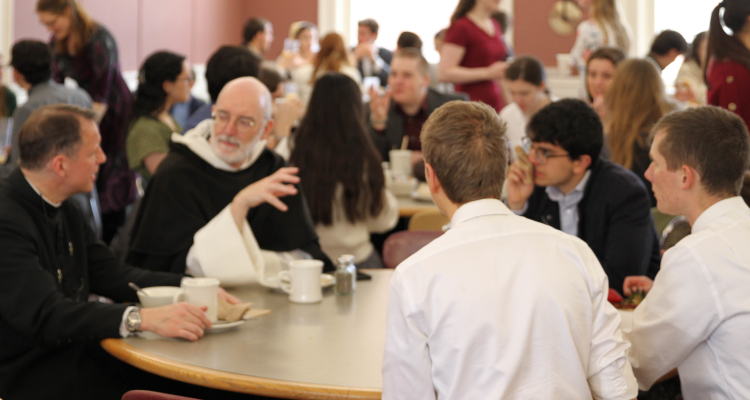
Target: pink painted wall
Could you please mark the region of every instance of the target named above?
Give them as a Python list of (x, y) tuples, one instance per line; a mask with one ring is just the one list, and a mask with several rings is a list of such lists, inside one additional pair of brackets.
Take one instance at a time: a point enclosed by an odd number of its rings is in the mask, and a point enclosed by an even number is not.
[(514, 5), (514, 18), (513, 22), (515, 49), (517, 55), (532, 54), (540, 58), (546, 66), (556, 66), (556, 53), (569, 53), (575, 41), (575, 32), (569, 36), (561, 36), (553, 32), (547, 22), (549, 12), (556, 0), (515, 0)]
[[(245, 21), (252, 16), (261, 15), (269, 19), (276, 29), (277, 39), (269, 53), (269, 58), (274, 58), (279, 54), (291, 23), (300, 20), (317, 21), (317, 0), (288, 0), (280, 1), (258, 0), (79, 0), (92, 18), (107, 27), (117, 40), (122, 70), (137, 70), (145, 58), (156, 50), (168, 50), (184, 55), (193, 63), (203, 64), (219, 46), (227, 44), (240, 44), (242, 40), (242, 31)], [(35, 13), (36, 0), (15, 0), (14, 11), (14, 41), (30, 38), (46, 41), (50, 36), (39, 22)]]

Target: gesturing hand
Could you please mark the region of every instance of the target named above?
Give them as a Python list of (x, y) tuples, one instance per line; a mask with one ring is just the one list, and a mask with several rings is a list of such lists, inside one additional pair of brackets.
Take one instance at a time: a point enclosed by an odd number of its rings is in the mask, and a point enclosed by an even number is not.
[(141, 320), (140, 330), (145, 331), (149, 331), (165, 337), (177, 337), (193, 341), (197, 340), (204, 335), (204, 328), (211, 328), (211, 321), (205, 316), (206, 306), (199, 307), (182, 302), (166, 306), (153, 308), (143, 308), (140, 310)]
[(526, 203), (526, 202), (533, 192), (534, 188), (533, 179), (531, 183), (526, 183), (526, 175), (534, 172), (524, 170), (520, 165), (519, 161), (517, 159), (510, 167), (507, 175), (508, 207), (512, 210), (521, 211)]
[[(387, 116), (390, 106), (392, 92), (390, 89), (386, 90), (385, 94), (381, 97), (378, 89), (371, 87), (369, 92), (370, 100), (369, 104), (371, 116), (371, 120), (380, 121), (386, 121)], [(377, 129), (384, 128), (385, 124), (382, 123), (372, 127)]]
[(230, 211), (238, 228), (242, 232), (242, 221), (246, 218), (248, 210), (263, 203), (268, 203), (282, 211), (287, 211), (288, 207), (278, 198), (290, 195), (294, 195), (298, 192), (296, 188), (293, 184), (299, 183), (300, 179), (296, 175), (299, 169), (295, 167), (285, 167), (279, 169), (275, 173), (246, 187), (237, 194), (230, 205)]

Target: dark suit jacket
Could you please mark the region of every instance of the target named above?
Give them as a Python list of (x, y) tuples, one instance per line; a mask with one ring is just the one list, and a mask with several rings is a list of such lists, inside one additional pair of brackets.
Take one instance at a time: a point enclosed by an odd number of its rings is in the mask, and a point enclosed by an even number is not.
[[(584, 196), (578, 206), (579, 216), (578, 237), (585, 241), (594, 252), (608, 276), (610, 287), (621, 293), (625, 276), (646, 275), (653, 279), (658, 271), (661, 258), (657, 234), (651, 214), (649, 196), (639, 178), (630, 171), (609, 161), (600, 159), (591, 170), (591, 175), (584, 191)], [(548, 197), (544, 187), (536, 187), (528, 202), (528, 208), (524, 216), (560, 229), (559, 204)]]
[[(392, 52), (386, 49), (382, 48), (378, 48), (378, 55), (385, 63), (380, 70), (375, 76), (379, 77), (381, 86), (384, 87), (387, 85), (388, 77), (390, 73), (390, 64), (392, 60), (393, 54)], [(363, 70), (362, 62), (361, 59), (358, 63), (357, 68), (364, 80), (365, 77)]]
[[(366, 108), (367, 123), (369, 128), (371, 137), (377, 149), (381, 154), (384, 161), (388, 161), (389, 157), (388, 152), (395, 147), (400, 147), (404, 133), (404, 123), (401, 112), (396, 111), (396, 103), (392, 101), (390, 107), (388, 114), (388, 120), (385, 131), (381, 132), (375, 131), (370, 124), (369, 114), (370, 116), (369, 105)], [(427, 93), (427, 112), (428, 116), (438, 108), (449, 101), (458, 100), (467, 100), (464, 94), (442, 94), (430, 88)]]
[(138, 301), (135, 292), (126, 285), (130, 281), (142, 287), (165, 285), (179, 286), (181, 275), (150, 272), (121, 264), (97, 238), (83, 217), (76, 202), (68, 199), (58, 208), (48, 205), (32, 188), (18, 168), (0, 183), (0, 248), (3, 252), (0, 267), (0, 398), (12, 399), (61, 397), (86, 398), (82, 393), (94, 393), (94, 387), (111, 384), (102, 374), (95, 361), (87, 358), (88, 348), (103, 339), (120, 337), (119, 329), (126, 305), (88, 302), (89, 293), (93, 292), (120, 301)]

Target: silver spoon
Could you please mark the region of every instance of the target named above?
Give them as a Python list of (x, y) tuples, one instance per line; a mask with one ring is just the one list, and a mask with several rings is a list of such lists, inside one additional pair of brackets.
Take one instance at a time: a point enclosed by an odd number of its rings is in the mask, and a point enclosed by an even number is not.
[(148, 296), (147, 293), (142, 290), (139, 286), (132, 282), (129, 282), (128, 285), (130, 287), (138, 292), (142, 293), (143, 296)]

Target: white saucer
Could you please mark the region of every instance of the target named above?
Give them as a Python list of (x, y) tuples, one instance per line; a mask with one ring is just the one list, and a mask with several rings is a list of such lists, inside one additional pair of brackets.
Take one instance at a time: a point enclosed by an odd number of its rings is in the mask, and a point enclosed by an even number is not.
[(238, 320), (240, 321), (230, 322), (218, 321), (212, 324), (211, 328), (206, 330), (206, 332), (214, 333), (217, 332), (233, 328), (241, 325), (245, 323), (245, 320)]
[[(260, 282), (262, 286), (274, 289), (280, 289), (278, 281), (278, 275), (268, 275), (263, 278)], [(335, 279), (332, 275), (328, 274), (321, 274), (320, 279), (320, 283), (322, 288), (326, 288), (335, 285)]]

